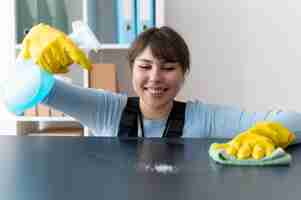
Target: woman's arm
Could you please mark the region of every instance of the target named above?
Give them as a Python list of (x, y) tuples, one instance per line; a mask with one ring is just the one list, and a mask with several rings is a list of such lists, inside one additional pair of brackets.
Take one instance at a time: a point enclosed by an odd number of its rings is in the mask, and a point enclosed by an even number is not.
[(189, 130), (194, 130), (190, 136), (194, 137), (198, 136), (199, 137), (226, 138), (232, 138), (239, 133), (248, 129), (257, 122), (262, 121), (272, 121), (279, 122), (287, 128), (292, 132), (296, 134), (296, 143), (301, 143), (301, 113), (285, 111), (277, 111), (255, 112), (251, 112), (232, 106), (227, 106), (208, 104), (204, 104), (198, 101), (194, 102), (188, 102), (186, 114), (187, 124), (185, 123), (186, 133)]
[(61, 111), (70, 116), (80, 121), (84, 125), (89, 127), (96, 134), (100, 132), (104, 129), (108, 129), (112, 131), (111, 135), (114, 135), (111, 127), (116, 125), (119, 121), (122, 111), (126, 103), (127, 99), (126, 95), (115, 94), (107, 91), (101, 90), (92, 89), (84, 88), (69, 84), (59, 80), (56, 80), (53, 88), (43, 103), (49, 106)]

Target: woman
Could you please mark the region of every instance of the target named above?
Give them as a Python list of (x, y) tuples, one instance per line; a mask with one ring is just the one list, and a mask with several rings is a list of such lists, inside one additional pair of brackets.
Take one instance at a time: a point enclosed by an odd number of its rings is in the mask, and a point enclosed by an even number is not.
[[(246, 131), (258, 121), (278, 122), (282, 124), (262, 124), (258, 127), (254, 126), (256, 134), (261, 135), (264, 139), (279, 146), (278, 135), (285, 136), (285, 147), (295, 139), (292, 135), (282, 133), (295, 133), (299, 139), (301, 132), (301, 114), (292, 112), (276, 112), (250, 113), (234, 107), (203, 104), (199, 101), (183, 103), (175, 102), (174, 99), (180, 90), (189, 71), (190, 65), (190, 57), (188, 48), (182, 37), (168, 26), (160, 28), (151, 28), (139, 35), (130, 48), (128, 57), (132, 75), (132, 82), (134, 90), (139, 98), (129, 98), (125, 95), (91, 89), (82, 88), (56, 80), (52, 89), (42, 103), (61, 111), (77, 119), (90, 128), (95, 136), (109, 136), (172, 137), (190, 137), (194, 138), (217, 137), (230, 138), (241, 132)], [(58, 66), (65, 54), (75, 62), (82, 63), (69, 51), (59, 51), (60, 59), (56, 60), (56, 67)], [(51, 68), (51, 60), (58, 58), (52, 58), (39, 63), (43, 67)], [(239, 155), (240, 147), (232, 154)], [(240, 158), (246, 158), (252, 155), (248, 153)], [(276, 139), (272, 136), (271, 132), (276, 133)], [(259, 158), (270, 153), (264, 152)], [(66, 61), (60, 65), (71, 64)], [(47, 56), (47, 51), (41, 57)], [(259, 145), (262, 150), (266, 147)], [(261, 134), (263, 129), (268, 130)], [(26, 48), (27, 53), (30, 48)]]

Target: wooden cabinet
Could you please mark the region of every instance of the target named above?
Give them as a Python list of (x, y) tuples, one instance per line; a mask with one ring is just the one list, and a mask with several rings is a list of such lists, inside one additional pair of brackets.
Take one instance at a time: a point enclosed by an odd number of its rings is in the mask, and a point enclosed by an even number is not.
[(100, 63), (102, 64), (93, 64), (93, 67), (91, 71), (89, 71), (89, 87), (93, 88), (100, 89), (108, 90), (114, 92), (119, 92), (118, 81), (117, 76), (116, 65), (114, 64)]

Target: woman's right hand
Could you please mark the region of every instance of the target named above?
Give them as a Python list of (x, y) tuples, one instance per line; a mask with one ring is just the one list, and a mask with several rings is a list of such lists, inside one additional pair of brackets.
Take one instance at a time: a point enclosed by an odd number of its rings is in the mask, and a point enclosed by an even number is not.
[(34, 26), (25, 37), (22, 43), (21, 57), (26, 60), (28, 59), (32, 59), (34, 63), (35, 63), (50, 73), (65, 73), (69, 71), (68, 66), (74, 63), (78, 64), (84, 68), (89, 69), (91, 68), (91, 64), (85, 53), (80, 49), (76, 45), (66, 34), (48, 25), (43, 24), (39, 24)]

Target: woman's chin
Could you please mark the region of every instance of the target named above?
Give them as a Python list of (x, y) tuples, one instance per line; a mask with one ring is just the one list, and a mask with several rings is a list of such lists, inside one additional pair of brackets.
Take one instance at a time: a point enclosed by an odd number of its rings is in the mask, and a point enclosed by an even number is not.
[(144, 102), (151, 108), (157, 110), (157, 109), (161, 109), (166, 106), (171, 102), (172, 102), (172, 98), (171, 100), (169, 100), (165, 97), (148, 97), (144, 99)]

